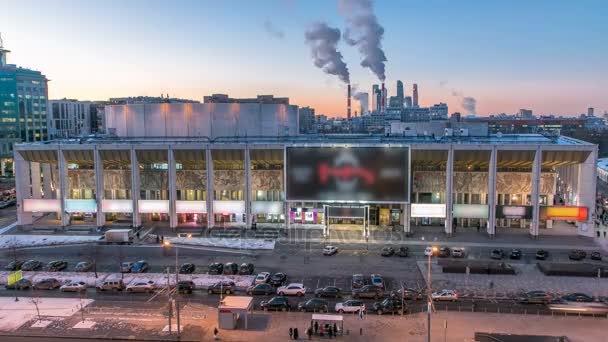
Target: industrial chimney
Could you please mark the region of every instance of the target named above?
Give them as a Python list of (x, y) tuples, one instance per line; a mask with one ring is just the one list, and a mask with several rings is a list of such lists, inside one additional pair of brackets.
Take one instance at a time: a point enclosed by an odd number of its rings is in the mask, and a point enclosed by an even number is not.
[(385, 92), (385, 86), (384, 81), (381, 86), (381, 112), (384, 112), (386, 107), (385, 106), (385, 97), (386, 99)]
[(350, 119), (351, 117), (351, 87), (350, 82), (347, 87), (347, 118)]

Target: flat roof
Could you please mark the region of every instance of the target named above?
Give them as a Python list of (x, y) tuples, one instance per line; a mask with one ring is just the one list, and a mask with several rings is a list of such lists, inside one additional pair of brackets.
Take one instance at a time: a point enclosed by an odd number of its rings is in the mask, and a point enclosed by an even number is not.
[(343, 316), (341, 315), (337, 315), (319, 314), (313, 314), (312, 316), (312, 320), (325, 321), (343, 321)]
[(247, 296), (226, 296), (220, 303), (218, 309), (232, 309), (247, 310), (252, 306), (253, 297)]
[(608, 158), (600, 158), (599, 160), (598, 158), (597, 164), (598, 168), (599, 168), (607, 172), (608, 172)]

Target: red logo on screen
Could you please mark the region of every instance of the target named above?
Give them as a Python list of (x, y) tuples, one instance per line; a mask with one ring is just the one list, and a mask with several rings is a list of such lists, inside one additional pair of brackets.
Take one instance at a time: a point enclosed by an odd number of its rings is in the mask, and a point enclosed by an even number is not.
[(375, 181), (375, 175), (369, 170), (362, 167), (348, 166), (331, 167), (328, 163), (320, 163), (318, 166), (318, 171), (321, 184), (325, 184), (329, 181), (329, 177), (335, 177), (342, 181), (349, 181), (355, 178), (361, 178), (368, 185), (372, 185)]

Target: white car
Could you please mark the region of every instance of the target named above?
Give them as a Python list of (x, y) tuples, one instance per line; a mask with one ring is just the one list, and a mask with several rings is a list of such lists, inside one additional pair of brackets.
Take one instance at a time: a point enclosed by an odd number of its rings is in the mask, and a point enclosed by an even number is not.
[(431, 247), (426, 247), (425, 252), (424, 250), (424, 255), (427, 256), (433, 256), (434, 254), (433, 248)]
[(258, 274), (255, 279), (255, 284), (262, 284), (267, 283), (270, 277), (270, 273), (268, 272), (262, 272)]
[(454, 302), (458, 300), (458, 295), (457, 291), (453, 290), (451, 290), (443, 289), (443, 290), (435, 292), (432, 293), (432, 300), (437, 301), (452, 301)]
[(463, 248), (452, 248), (451, 253), (452, 257), (457, 258), (463, 258), (465, 253)]
[(371, 274), (371, 284), (379, 287), (384, 289), (384, 285), (383, 278), (378, 274)]
[(68, 283), (61, 286), (60, 289), (63, 292), (83, 292), (87, 290), (87, 285), (85, 282), (81, 281), (72, 281)]
[(359, 300), (348, 300), (344, 302), (340, 302), (336, 303), (335, 307), (335, 311), (339, 313), (358, 313), (361, 309), (364, 313), (365, 311), (365, 303)]
[(281, 296), (287, 295), (291, 295), (304, 296), (306, 292), (306, 289), (303, 284), (299, 283), (291, 283), (287, 285), (277, 288), (277, 294)]
[(323, 250), (323, 255), (332, 255), (337, 253), (338, 252), (338, 248), (335, 246), (325, 246)]
[(154, 292), (155, 288), (155, 284), (154, 281), (149, 281), (145, 282), (141, 281), (130, 284), (126, 287), (126, 291), (129, 292), (145, 292), (150, 293)]

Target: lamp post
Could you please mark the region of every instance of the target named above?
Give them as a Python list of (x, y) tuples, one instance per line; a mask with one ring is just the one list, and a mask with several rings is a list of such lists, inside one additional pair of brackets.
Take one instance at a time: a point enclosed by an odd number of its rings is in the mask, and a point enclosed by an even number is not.
[(427, 342), (431, 342), (431, 316), (432, 305), (431, 282), (431, 256), (438, 252), (438, 247), (432, 247), (432, 253), (428, 254), (427, 273)]

